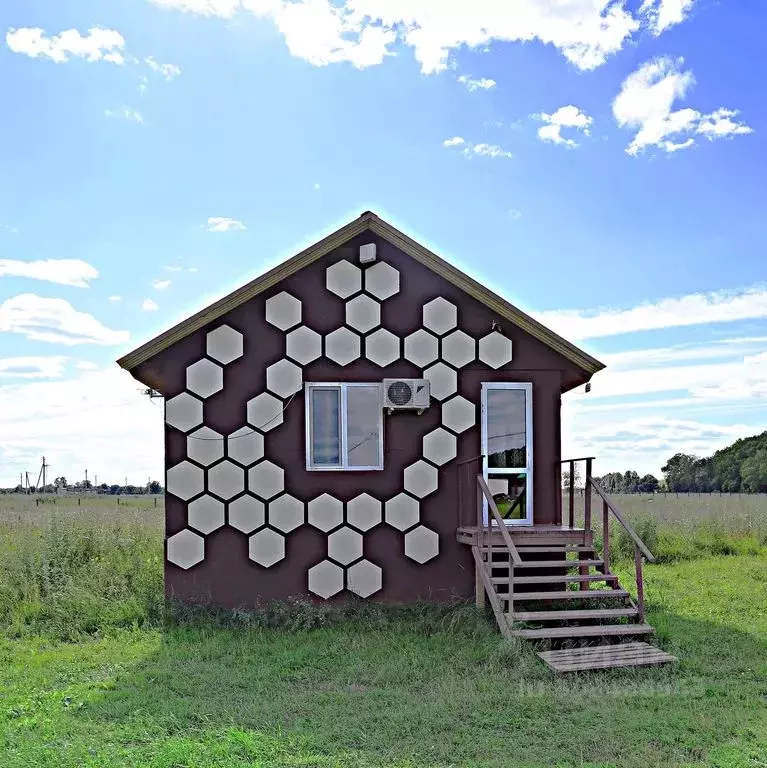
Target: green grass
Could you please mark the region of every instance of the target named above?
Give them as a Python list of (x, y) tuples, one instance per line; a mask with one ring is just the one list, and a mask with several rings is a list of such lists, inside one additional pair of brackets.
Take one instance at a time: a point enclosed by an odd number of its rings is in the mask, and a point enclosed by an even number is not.
[[(675, 668), (555, 676), (537, 660), (531, 647), (502, 641), (492, 622), (465, 605), (449, 609), (423, 606), (395, 609), (355, 602), (342, 609), (276, 605), (259, 615), (164, 608), (161, 587), (161, 510), (137, 505), (115, 521), (114, 509), (65, 507), (56, 511), (25, 510), (21, 522), (0, 497), (0, 767), (143, 767), (158, 768), (329, 766), (579, 766), (717, 766), (721, 768), (764, 768), (767, 764), (767, 552), (685, 559), (645, 567), (648, 619), (658, 630), (657, 643), (681, 659)], [(632, 570), (626, 562), (622, 580), (630, 586)]]

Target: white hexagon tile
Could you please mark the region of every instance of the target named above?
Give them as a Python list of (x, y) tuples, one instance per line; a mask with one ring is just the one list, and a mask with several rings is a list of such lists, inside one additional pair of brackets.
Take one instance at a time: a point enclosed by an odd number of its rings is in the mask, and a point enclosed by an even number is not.
[(322, 352), (322, 338), (320, 334), (306, 326), (302, 326), (286, 334), (286, 355), (300, 364), (303, 365), (309, 364), (321, 356)]
[(457, 390), (457, 375), (456, 371), (443, 363), (439, 362), (423, 371), (423, 376), (430, 381), (430, 394), (438, 400), (443, 400), (455, 394)]
[(247, 420), (249, 425), (263, 432), (269, 431), (281, 425), (283, 421), (283, 402), (269, 393), (261, 393), (247, 402)]
[(456, 436), (442, 428), (437, 428), (423, 437), (423, 455), (425, 459), (439, 466), (441, 466), (454, 459), (457, 454), (457, 441)]
[(207, 427), (202, 427), (187, 435), (187, 457), (192, 460), (204, 466), (208, 466), (223, 458), (224, 452), (224, 436)]
[(302, 373), (301, 368), (289, 360), (283, 359), (267, 367), (266, 372), (266, 383), (267, 389), (282, 398), (286, 398), (296, 393), (302, 388)]
[(167, 424), (183, 432), (187, 432), (203, 423), (203, 402), (189, 393), (184, 392), (167, 400), (165, 404), (165, 420)]
[(494, 331), (479, 340), (479, 356), (480, 360), (490, 367), (496, 369), (511, 362), (512, 360), (512, 341), (498, 332)]
[(265, 506), (262, 501), (249, 494), (245, 494), (230, 502), (228, 506), (228, 525), (244, 533), (248, 534), (264, 526), (266, 521)]
[(418, 524), (420, 517), (419, 506), (419, 501), (406, 493), (399, 493), (391, 499), (387, 500), (384, 505), (385, 511), (385, 520), (386, 524), (395, 528), (400, 531), (404, 531)]
[(270, 528), (266, 528), (250, 536), (249, 541), (249, 556), (251, 560), (267, 568), (271, 567), (285, 557), (285, 537)]
[(268, 515), (269, 525), (274, 528), (283, 533), (289, 533), (304, 524), (304, 503), (298, 499), (288, 494), (284, 494), (269, 502), (268, 507)]
[(342, 260), (327, 268), (326, 273), (326, 286), (329, 291), (344, 299), (361, 290), (362, 280), (361, 270), (357, 266), (346, 260)]
[(474, 425), (476, 416), (476, 408), (474, 403), (459, 395), (442, 404), (442, 425), (459, 434), (465, 431)]
[(346, 303), (345, 311), (346, 315), (346, 323), (353, 328), (364, 333), (371, 330), (375, 327), (380, 324), (380, 303), (366, 295), (360, 295)]
[(438, 474), (436, 468), (425, 461), (420, 460), (405, 468), (403, 475), (404, 479), (403, 483), (405, 491), (418, 498), (424, 498), (437, 490), (438, 486)]
[(404, 357), (418, 367), (425, 368), (436, 360), (438, 356), (438, 339), (430, 333), (422, 329), (419, 329), (405, 338), (404, 345)]
[(288, 293), (284, 291), (265, 301), (265, 314), (267, 322), (284, 331), (289, 329), (301, 323), (302, 307), (300, 300)]
[(382, 569), (377, 565), (367, 560), (362, 560), (348, 568), (347, 573), (347, 586), (348, 590), (363, 598), (366, 598), (379, 591), (382, 587)]
[(367, 531), (381, 523), (382, 517), (382, 505), (380, 501), (366, 493), (362, 493), (347, 502), (347, 523), (352, 526), (361, 531)]
[(219, 365), (207, 359), (203, 359), (187, 367), (186, 372), (186, 385), (187, 389), (203, 398), (206, 398), (222, 390), (224, 385), (223, 380), (223, 368)]
[(441, 342), (441, 356), (443, 360), (457, 368), (463, 367), (474, 361), (476, 354), (476, 343), (474, 339), (461, 330), (457, 330), (444, 337)]
[(205, 554), (205, 539), (187, 528), (167, 538), (167, 560), (181, 568), (186, 570), (203, 561)]
[(242, 356), (243, 352), (243, 337), (241, 333), (227, 325), (223, 325), (207, 334), (206, 339), (206, 351), (208, 356), (225, 365), (230, 363)]
[(384, 262), (379, 262), (365, 270), (365, 291), (378, 299), (383, 300), (387, 299), (399, 292), (400, 278), (398, 270)]
[(213, 494), (224, 500), (228, 500), (238, 495), (244, 490), (245, 482), (245, 474), (242, 468), (228, 460), (225, 460), (208, 469), (207, 473), (208, 487), (208, 491)]
[(226, 451), (229, 458), (236, 462), (245, 466), (249, 466), (255, 463), (264, 456), (264, 436), (249, 426), (245, 426), (231, 433), (227, 436), (226, 447)]
[(185, 501), (190, 499), (200, 494), (204, 489), (204, 474), (202, 469), (187, 461), (183, 461), (178, 464), (168, 469), (166, 473), (166, 488), (167, 492)]
[(365, 337), (365, 357), (372, 362), (381, 367), (389, 365), (399, 359), (400, 355), (400, 340), (396, 335), (385, 329), (379, 329)]
[(422, 564), (437, 556), (439, 552), (439, 538), (437, 533), (423, 526), (419, 526), (405, 534), (404, 543), (405, 555), (409, 558), (417, 562)]
[(207, 534), (212, 532), (223, 526), (225, 521), (224, 504), (211, 496), (206, 494), (189, 503), (188, 508), (188, 526), (202, 533)]
[(328, 557), (333, 560), (343, 565), (347, 565), (361, 558), (363, 553), (363, 536), (358, 532), (345, 526), (335, 531), (328, 536)]
[(440, 336), (455, 328), (457, 324), (457, 307), (453, 304), (443, 298), (439, 297), (424, 305), (423, 310), (423, 326)]
[(343, 520), (343, 505), (341, 501), (326, 493), (310, 501), (308, 505), (308, 521), (310, 525), (322, 531), (327, 532), (342, 524)]
[(262, 461), (251, 468), (248, 472), (248, 488), (250, 492), (265, 500), (269, 500), (284, 490), (284, 473), (282, 468), (269, 461)]
[(344, 582), (343, 568), (328, 560), (324, 560), (308, 570), (308, 587), (311, 592), (326, 599), (334, 595), (343, 590)]
[(328, 358), (339, 365), (344, 366), (360, 357), (360, 339), (359, 335), (346, 328), (339, 328), (326, 336), (325, 343), (325, 353)]

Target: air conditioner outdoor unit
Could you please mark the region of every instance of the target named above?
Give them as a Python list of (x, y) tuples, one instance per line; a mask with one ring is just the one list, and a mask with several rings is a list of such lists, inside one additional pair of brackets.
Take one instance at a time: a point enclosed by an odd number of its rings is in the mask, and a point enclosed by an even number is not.
[(383, 379), (384, 397), (384, 408), (390, 410), (412, 409), (421, 410), (428, 408), (430, 403), (430, 382), (426, 379)]

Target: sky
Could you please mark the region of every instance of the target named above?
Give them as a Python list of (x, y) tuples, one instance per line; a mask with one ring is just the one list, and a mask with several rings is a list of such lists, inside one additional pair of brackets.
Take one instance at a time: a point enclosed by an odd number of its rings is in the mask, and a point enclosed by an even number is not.
[(656, 473), (678, 451), (704, 455), (767, 428), (767, 210), (763, 35), (767, 6), (758, 2), (710, 0), (256, 0), (85, 0), (74, 3), (3, 0), (0, 20), (0, 486), (14, 485), (25, 470), (35, 479), (44, 454), (52, 476), (139, 484), (162, 476), (162, 406), (114, 362), (119, 356), (370, 208), (607, 364), (591, 386), (564, 396), (563, 455), (596, 454), (595, 472), (635, 470)]

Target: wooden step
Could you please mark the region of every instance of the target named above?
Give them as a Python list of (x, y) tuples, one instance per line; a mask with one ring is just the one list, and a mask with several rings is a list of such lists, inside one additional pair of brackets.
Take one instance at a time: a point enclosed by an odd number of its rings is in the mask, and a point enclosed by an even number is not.
[(544, 651), (537, 654), (548, 666), (558, 672), (566, 672), (641, 666), (654, 666), (676, 662), (675, 657), (651, 645), (641, 642), (633, 642), (551, 651)]
[[(625, 598), (629, 597), (629, 593), (625, 590), (621, 589), (594, 589), (592, 590), (537, 591), (529, 592), (521, 592), (515, 591), (513, 597), (515, 602), (520, 601), (576, 600), (610, 598)], [(504, 593), (499, 593), (499, 597), (506, 599), (508, 596)], [(498, 583), (507, 583), (507, 580), (500, 579)], [(516, 585), (518, 580), (514, 580)]]
[(590, 619), (606, 619), (637, 616), (637, 608), (629, 607), (627, 608), (605, 609), (531, 611), (514, 611), (510, 616), (517, 621), (544, 621), (559, 620), (564, 621)]
[[(514, 576), (514, 584), (530, 584), (553, 583), (560, 583), (564, 582), (569, 583), (607, 581), (617, 583), (618, 577), (610, 574), (590, 574), (588, 575), (562, 575)], [(499, 583), (508, 583), (508, 577), (497, 580)]]
[(619, 625), (606, 625), (578, 627), (556, 627), (533, 629), (510, 630), (510, 635), (530, 639), (559, 639), (608, 636), (639, 635), (652, 634), (655, 630), (649, 624), (623, 624)]
[(552, 560), (530, 561), (523, 561), (520, 565), (516, 565), (515, 568), (560, 568), (593, 567), (605, 565), (603, 559), (585, 559), (583, 560)]
[(520, 553), (555, 553), (578, 552), (590, 552), (595, 551), (595, 548), (590, 546), (518, 546), (516, 550)]

